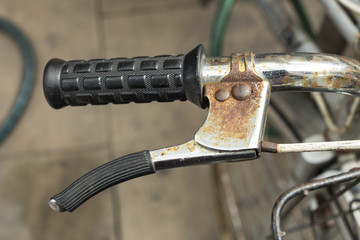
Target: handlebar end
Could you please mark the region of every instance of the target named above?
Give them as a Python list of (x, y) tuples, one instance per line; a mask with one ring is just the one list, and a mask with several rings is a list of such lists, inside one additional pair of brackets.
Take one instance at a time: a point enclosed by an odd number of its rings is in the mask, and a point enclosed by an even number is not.
[(61, 94), (60, 85), (60, 76), (62, 65), (66, 62), (62, 60), (54, 58), (49, 61), (46, 66), (44, 70), (43, 80), (43, 84), (44, 94), (49, 105), (54, 108), (57, 109), (61, 108), (67, 105), (64, 100)]
[(187, 54), (185, 55), (184, 64), (184, 85), (187, 99), (193, 103), (203, 108), (207, 107), (203, 101), (203, 90), (204, 84), (201, 79), (201, 69), (202, 63), (206, 57), (206, 52), (204, 46), (200, 44), (195, 48)]
[(59, 205), (58, 205), (55, 199), (50, 199), (50, 201), (48, 203), (52, 210), (53, 209), (54, 211), (61, 212), (66, 211)]

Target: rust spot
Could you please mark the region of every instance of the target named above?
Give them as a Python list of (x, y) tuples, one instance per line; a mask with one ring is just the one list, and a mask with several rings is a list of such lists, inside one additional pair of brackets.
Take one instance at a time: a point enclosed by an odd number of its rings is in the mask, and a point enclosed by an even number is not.
[(318, 76), (318, 72), (316, 70), (314, 73), (314, 76)]
[(175, 147), (171, 147), (167, 148), (167, 150), (168, 152), (175, 151), (179, 150), (179, 146), (173, 146)]
[(313, 81), (311, 85), (312, 88), (317, 88), (318, 87), (318, 83), (315, 81)]
[(344, 74), (344, 80), (346, 81), (350, 81), (350, 80), (352, 77), (352, 71), (345, 71)]
[(268, 142), (264, 141), (265, 142), (262, 142), (261, 146), (261, 150), (265, 152), (276, 153), (278, 152), (277, 148), (277, 144), (272, 142)]
[[(256, 111), (260, 107), (261, 93), (264, 86), (263, 80), (253, 72), (255, 71), (247, 67), (244, 59), (244, 55), (237, 55), (236, 57), (232, 56), (231, 71), (221, 82), (212, 82), (205, 85), (205, 96), (209, 99), (210, 110), (206, 126), (203, 126), (203, 137), (207, 137), (207, 134), (217, 138), (215, 142), (225, 142), (229, 139), (233, 139), (246, 140), (253, 128), (251, 121)], [(215, 93), (220, 89), (225, 89), (230, 91), (240, 83), (249, 85), (251, 91), (250, 95), (242, 101), (240, 101), (231, 96), (225, 101), (221, 102), (215, 99)]]
[(334, 89), (337, 89), (342, 87), (342, 81), (340, 79), (336, 79), (333, 84)]
[[(236, 61), (233, 61), (237, 63), (239, 72), (245, 72), (247, 67), (245, 62), (244, 55), (236, 55)], [(231, 67), (235, 67), (234, 65)]]
[(190, 142), (189, 142), (187, 143), (186, 143), (185, 147), (191, 152), (193, 152), (195, 150), (195, 146), (194, 143)]
[(331, 76), (328, 76), (326, 80), (327, 80), (327, 84), (330, 85), (332, 84), (333, 80), (333, 76), (329, 75)]
[(225, 63), (226, 61), (227, 63), (227, 58), (221, 58), (221, 62)]
[(191, 145), (188, 149), (191, 153), (192, 152), (195, 150), (195, 145)]
[(290, 77), (287, 75), (283, 77), (282, 80), (283, 84), (287, 85), (288, 83), (289, 85)]
[(166, 154), (163, 152), (161, 152), (161, 156), (164, 156)]
[(262, 81), (262, 80), (259, 76), (254, 73), (254, 71), (247, 66), (244, 59), (245, 59), (243, 54), (239, 54), (234, 58), (232, 58), (230, 73), (225, 77), (223, 79), (221, 82), (234, 82), (243, 81), (252, 82), (256, 80), (257, 81)]
[(219, 87), (225, 87), (230, 91), (232, 87), (236, 85), (236, 82), (225, 82), (221, 83), (210, 83), (206, 85), (205, 90), (210, 103), (211, 113), (208, 118), (207, 121), (209, 124), (203, 128), (205, 133), (218, 133), (217, 137), (219, 141), (225, 141), (229, 138), (246, 139), (249, 134), (252, 127), (251, 120), (252, 114), (259, 107), (259, 103), (260, 97), (256, 96), (257, 89), (262, 88), (262, 84), (252, 84), (252, 89), (254, 89), (254, 93), (250, 97), (243, 101), (237, 100), (231, 96), (229, 99), (223, 102), (216, 101), (211, 95)]
[(303, 82), (303, 86), (306, 87), (310, 85), (309, 83), (310, 82), (306, 80)]

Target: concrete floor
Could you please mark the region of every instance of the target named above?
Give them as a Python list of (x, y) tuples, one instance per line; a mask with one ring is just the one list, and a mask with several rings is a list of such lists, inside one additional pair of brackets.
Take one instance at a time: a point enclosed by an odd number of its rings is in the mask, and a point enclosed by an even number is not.
[[(68, 60), (73, 59), (108, 58), (126, 56), (173, 54), (186, 53), (200, 43), (207, 45), (210, 32), (210, 27), (218, 1), (213, 1), (205, 7), (196, 0), (158, 0), (154, 1), (136, 0), (82, 0), (70, 1), (42, 0), (26, 1), (0, 0), (0, 17), (7, 18), (20, 27), (29, 37), (33, 44), (37, 57), (37, 76), (33, 95), (25, 114), (16, 128), (9, 137), (0, 147), (0, 239), (22, 239), (26, 240), (57, 239), (100, 239), (104, 240), (123, 239), (219, 239), (221, 235), (215, 203), (210, 166), (192, 167), (165, 171), (114, 187), (93, 198), (73, 213), (55, 213), (47, 205), (49, 198), (89, 170), (116, 157), (144, 149), (155, 149), (182, 143), (192, 138), (194, 133), (204, 120), (206, 112), (187, 102), (138, 104), (78, 107), (55, 110), (48, 106), (42, 91), (42, 71), (47, 61), (54, 57)], [(251, 1), (241, 1), (236, 4), (225, 41), (225, 53), (249, 51), (260, 52), (280, 52), (282, 48), (268, 26), (261, 13)], [(15, 96), (21, 74), (21, 58), (15, 44), (5, 34), (0, 34), (0, 70), (1, 74), (0, 101), (0, 120), (5, 116)]]

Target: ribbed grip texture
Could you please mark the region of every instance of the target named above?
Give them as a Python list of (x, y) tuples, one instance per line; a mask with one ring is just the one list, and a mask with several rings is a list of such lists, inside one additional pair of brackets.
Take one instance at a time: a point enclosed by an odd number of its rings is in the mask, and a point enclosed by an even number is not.
[(176, 56), (137, 57), (133, 58), (118, 58), (107, 60), (103, 59), (84, 61), (72, 61), (66, 62), (59, 59), (53, 59), (48, 62), (44, 72), (44, 90), (46, 98), (51, 106), (58, 108), (68, 105), (74, 105), (72, 106), (91, 104), (124, 103), (135, 102), (139, 103), (155, 101), (166, 102), (177, 100), (186, 100), (185, 90), (183, 84), (183, 79), (184, 55)]
[(141, 151), (139, 152), (124, 156), (111, 161), (91, 171), (80, 178), (73, 183), (62, 192), (53, 196), (52, 199), (55, 200), (59, 211), (67, 211), (72, 212), (87, 200), (98, 193), (116, 184), (138, 177), (153, 173), (155, 172), (151, 159), (149, 151)]

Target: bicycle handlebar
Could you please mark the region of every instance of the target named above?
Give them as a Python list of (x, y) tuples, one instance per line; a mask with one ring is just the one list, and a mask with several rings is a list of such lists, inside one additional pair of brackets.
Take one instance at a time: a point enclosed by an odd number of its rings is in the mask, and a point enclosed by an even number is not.
[(89, 198), (107, 188), (130, 179), (152, 173), (157, 170), (199, 164), (207, 164), (217, 162), (246, 160), (258, 158), (262, 151), (279, 152), (276, 144), (267, 145), (262, 142), (266, 119), (267, 108), (271, 91), (306, 91), (337, 92), (360, 96), (360, 63), (354, 60), (336, 55), (296, 53), (288, 54), (234, 54), (229, 57), (207, 58), (203, 47), (200, 45), (186, 55), (111, 59), (107, 60), (73, 61), (67, 62), (57, 59), (51, 59), (44, 70), (44, 93), (49, 104), (56, 109), (69, 105), (103, 104), (110, 103), (146, 102), (157, 101), (164, 102), (176, 100), (189, 100), (201, 107), (209, 107), (208, 117), (203, 125), (197, 132), (194, 139), (182, 145), (153, 151), (144, 151), (116, 159), (99, 167), (80, 178), (62, 192), (54, 196), (49, 203), (52, 208), (59, 211), (73, 211)]

